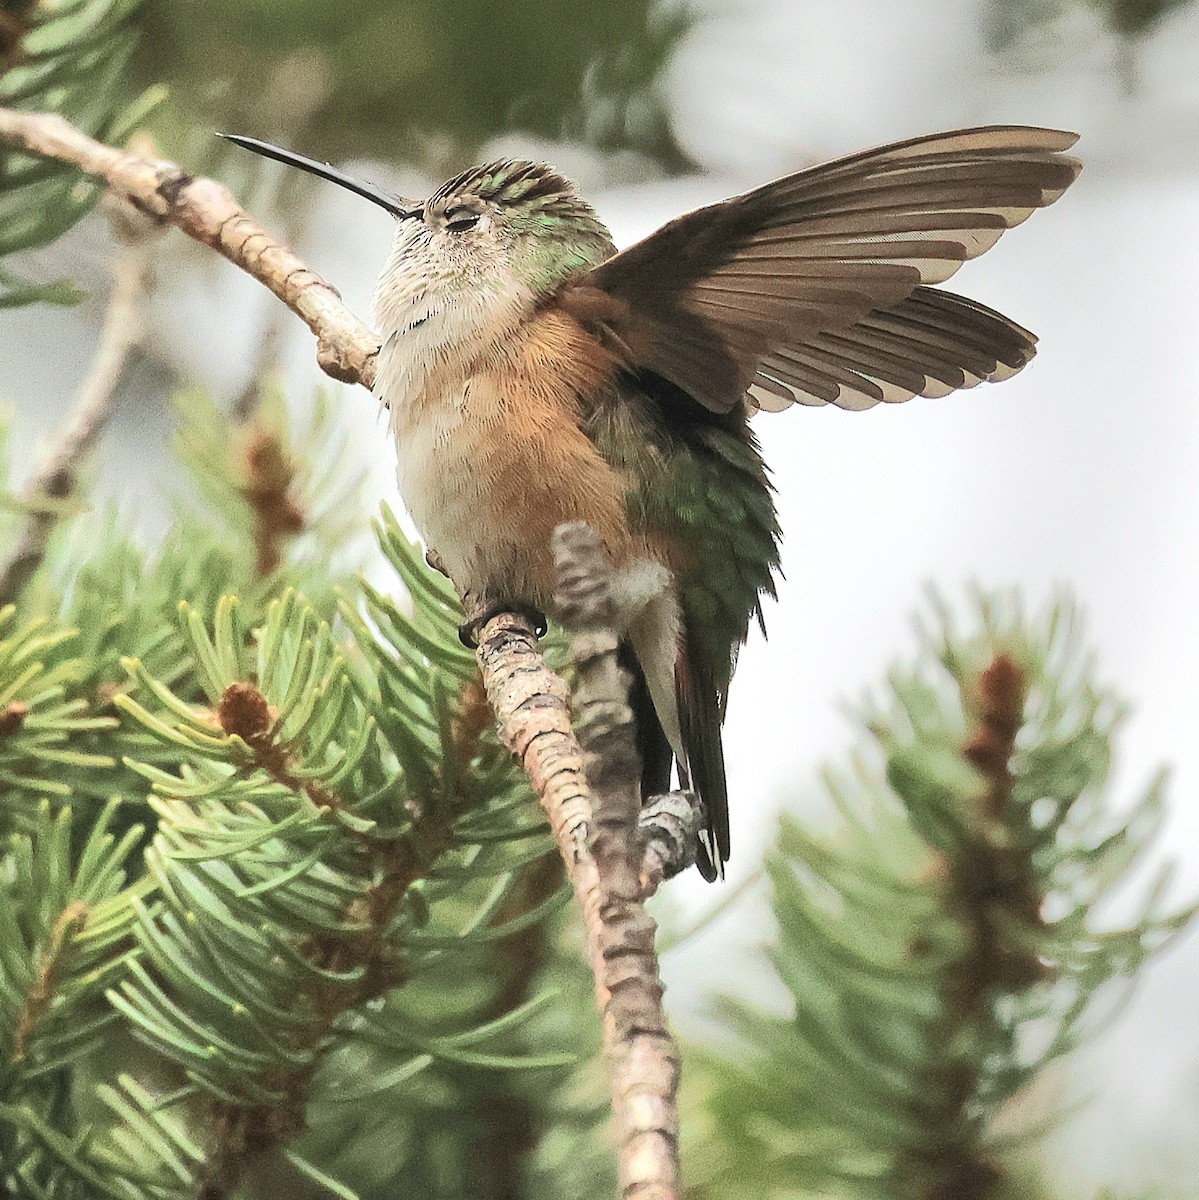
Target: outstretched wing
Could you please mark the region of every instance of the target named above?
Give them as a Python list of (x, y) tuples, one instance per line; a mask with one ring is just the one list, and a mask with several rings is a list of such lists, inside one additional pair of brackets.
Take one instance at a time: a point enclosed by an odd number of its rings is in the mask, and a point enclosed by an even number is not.
[(1072, 133), (1025, 127), (985, 127), (912, 139), (823, 164), (678, 218), (644, 240), (600, 264), (578, 282), (579, 302), (599, 318), (633, 364), (660, 374), (713, 412), (728, 412), (747, 395), (758, 407), (775, 409), (795, 402), (861, 408), (918, 394), (937, 394), (1016, 372), (1033, 356), (1035, 338), (996, 312), (958, 296), (928, 289), (992, 246), (1001, 234), (1060, 196), (1081, 170), (1077, 160), (1062, 153), (1078, 139)]

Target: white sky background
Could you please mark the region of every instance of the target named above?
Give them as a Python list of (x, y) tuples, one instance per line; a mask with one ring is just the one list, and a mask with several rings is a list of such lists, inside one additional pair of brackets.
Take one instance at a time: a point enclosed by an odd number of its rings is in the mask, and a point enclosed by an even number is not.
[[(1135, 54), (1133, 91), (1120, 45), (1084, 14), (1072, 14), (1000, 59), (988, 52), (976, 4), (962, 0), (709, 0), (671, 68), (668, 86), (680, 141), (705, 170), (701, 177), (605, 189), (608, 167), (585, 150), (505, 138), (494, 150), (546, 156), (580, 178), (623, 245), (679, 212), (823, 158), (893, 139), (960, 125), (1018, 121), (1079, 130), (1086, 171), (1062, 201), (1010, 234), (948, 285), (1011, 316), (1040, 335), (1040, 355), (1020, 376), (1002, 385), (860, 414), (805, 408), (756, 422), (778, 488), (787, 580), (768, 614), (769, 644), (756, 637), (744, 651), (732, 694), (727, 739), (734, 843), (732, 885), (756, 867), (781, 806), (801, 811), (816, 770), (856, 738), (840, 710), (915, 647), (909, 619), (930, 579), (959, 601), (965, 581), (1020, 588), (1036, 604), (1065, 582), (1084, 605), (1102, 673), (1135, 708), (1123, 734), (1114, 795), (1129, 800), (1163, 761), (1175, 765), (1164, 850), (1181, 862), (1178, 898), (1199, 893), (1199, 629), (1197, 625), (1199, 401), (1194, 360), (1199, 307), (1199, 8), (1176, 14)], [(1199, 1178), (1199, 1040), (1195, 1023), (1199, 938), (1193, 937), (1147, 971), (1130, 1009), (1051, 1086), (1054, 1105), (1093, 1096), (1052, 1142), (1063, 1197), (1090, 1196), (1101, 1183), (1128, 1190), (1154, 1182), (1195, 1195)], [(175, 365), (227, 397), (239, 388), (272, 301), (231, 269), (219, 265), (201, 282), (165, 283), (153, 319)], [(12, 340), (0, 345), (5, 380), (17, 366), (17, 447), (49, 429), (84, 368), (94, 313), (26, 311), (4, 318)], [(712, 990), (769, 991), (751, 950), (764, 926), (750, 901), (667, 960), (670, 1007), (682, 1029), (697, 1029)], [(302, 252), (364, 316), (391, 230), (386, 215), (330, 187)], [(152, 465), (171, 418), (142, 404), (124, 410), (105, 446), (101, 493), (125, 498), (169, 479), (170, 467)], [(381, 492), (394, 500), (391, 449), (369, 399), (347, 390), (344, 411)], [(286, 351), (291, 392), (304, 396), (319, 380), (308, 335), (293, 322)], [(671, 887), (672, 907), (685, 923), (720, 897), (696, 878)], [(422, 194), (422, 183), (400, 180), (406, 194)]]

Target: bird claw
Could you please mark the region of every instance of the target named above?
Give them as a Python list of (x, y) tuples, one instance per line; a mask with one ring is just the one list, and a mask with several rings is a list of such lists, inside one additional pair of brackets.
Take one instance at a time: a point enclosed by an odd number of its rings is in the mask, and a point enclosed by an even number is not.
[(704, 807), (696, 794), (686, 789), (648, 797), (639, 815), (639, 834), (643, 847), (642, 881), (645, 894), (652, 894), (663, 880), (671, 878), (695, 863), (699, 846), (700, 831), (706, 818)]
[(458, 636), (463, 645), (470, 650), (478, 650), (479, 636), (483, 628), (490, 620), (503, 613), (512, 613), (526, 619), (533, 628), (535, 636), (539, 639), (546, 634), (548, 627), (548, 620), (541, 611), (528, 604), (504, 600), (489, 603), (459, 627)]

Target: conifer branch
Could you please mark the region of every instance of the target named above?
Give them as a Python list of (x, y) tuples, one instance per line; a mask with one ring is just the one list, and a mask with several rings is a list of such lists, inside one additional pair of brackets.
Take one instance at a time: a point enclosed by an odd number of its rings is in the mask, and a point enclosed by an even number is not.
[(237, 681), (229, 685), (222, 694), (216, 715), (223, 733), (239, 737), (250, 749), (253, 764), (277, 783), (296, 794), (305, 796), (316, 808), (333, 809), (342, 807), (341, 801), (327, 786), (314, 779), (302, 779), (298, 776), (288, 747), (276, 740), (274, 726), (275, 716), (262, 692), (251, 682)]
[(143, 215), (113, 195), (105, 206), (113, 229), (124, 243), (112, 265), (113, 282), (100, 337), (100, 345), (63, 434), (36, 476), (26, 486), (22, 500), (29, 508), (26, 523), (14, 550), (0, 571), (0, 605), (14, 602), (43, 561), (51, 538), (65, 508), (78, 489), (78, 467), (96, 443), (111, 416), (117, 388), (129, 358), (143, 336), (142, 310), (150, 267), (147, 242), (154, 229)]
[[(476, 1100), (476, 1116), (483, 1128), (479, 1149), (481, 1168), (476, 1184), (481, 1200), (507, 1200), (522, 1193), (529, 1156), (536, 1146), (538, 1138), (535, 1109), (523, 1095), (509, 1089), (480, 1090)], [(495, 964), (501, 975), (501, 985), (488, 1007), (487, 1017), (499, 1020), (532, 1000), (538, 976), (546, 966), (551, 954), (551, 923), (539, 920), (496, 944)], [(563, 883), (563, 865), (553, 851), (530, 865), (522, 874), (515, 890), (496, 914), (496, 923), (501, 926), (541, 907), (559, 891)]]
[[(344, 915), (344, 926), (309, 934), (298, 949), (315, 969), (292, 1003), (292, 1011), (309, 1013), (311, 1019), (297, 1024), (289, 1039), (292, 1051), (305, 1051), (286, 1075), (275, 1068), (257, 1081), (265, 1091), (284, 1094), (283, 1101), (236, 1104), (214, 1099), (206, 1106), (206, 1124), (210, 1132), (210, 1147), (196, 1193), (197, 1200), (225, 1200), (235, 1194), (250, 1167), (303, 1131), (315, 1074), (342, 1018), (365, 1002), (380, 997), (403, 982), (403, 969), (389, 932), (411, 886), (425, 875), (454, 841), (453, 829), (463, 805), (453, 801), (428, 804), (415, 813), (412, 826), (396, 836), (380, 837), (352, 830), (371, 887), (353, 900)], [(305, 775), (289, 743), (278, 735), (277, 715), (257, 685), (241, 680), (225, 687), (215, 717), (222, 732), (242, 739), (250, 753), (250, 765), (319, 809), (349, 813), (353, 806), (333, 788)]]
[(17, 1018), (11, 1051), (11, 1061), (17, 1063), (25, 1058), (29, 1041), (41, 1016), (54, 998), (55, 987), (62, 965), (62, 957), (73, 935), (83, 926), (88, 914), (86, 905), (81, 900), (72, 900), (59, 914), (50, 927), (48, 943), (44, 948), (29, 990)]
[(608, 1058), (613, 1109), (617, 1121), (620, 1189), (625, 1200), (669, 1200), (679, 1195), (678, 1114), (679, 1053), (666, 1025), (652, 919), (645, 910), (642, 880), (644, 849), (640, 833), (640, 772), (625, 680), (617, 664), (606, 563), (597, 534), (584, 524), (561, 526), (553, 539), (560, 587), (555, 598), (564, 623), (573, 631), (573, 654), (578, 673), (574, 695), (577, 735), (571, 723), (567, 685), (545, 665), (529, 621), (512, 613), (494, 617), (481, 631), (478, 658), (503, 741), (524, 766), (543, 805), (583, 912)]
[(282, 548), (289, 539), (304, 531), (305, 514), (292, 493), (297, 470), (277, 433), (257, 424), (250, 428), (250, 438), (244, 453), (245, 482), (240, 491), (254, 513), (254, 536), (256, 551), (256, 569), (260, 579), (270, 575), (282, 561)]
[(84, 173), (104, 181), (111, 190), (160, 223), (175, 225), (190, 237), (209, 246), (262, 283), (299, 316), (318, 337), (317, 363), (331, 378), (372, 387), (379, 342), (372, 330), (343, 306), (338, 292), (244, 210), (226, 187), (210, 179), (191, 176), (176, 164), (151, 155), (119, 150), (92, 139), (54, 113), (33, 114), (0, 107), (0, 140), (35, 155), (74, 164)]
[(945, 965), (941, 990), (942, 1012), (930, 1030), (934, 1043), (947, 1051), (934, 1068), (924, 1093), (933, 1098), (920, 1114), (928, 1138), (899, 1157), (896, 1171), (920, 1198), (952, 1195), (963, 1200), (988, 1200), (998, 1189), (1004, 1174), (981, 1144), (968, 1110), (982, 1084), (982, 1063), (977, 1056), (955, 1054), (953, 1049), (989, 1020), (989, 1007), (998, 993), (1019, 994), (1050, 974), (1038, 954), (1036, 936), (1013, 937), (1013, 931), (1043, 933), (1042, 900), (1025, 846), (1003, 834), (1010, 830), (1013, 778), (1011, 763), (1022, 722), (1027, 680), (1025, 670), (1001, 650), (977, 676), (969, 700), (973, 725), (961, 754), (986, 782), (976, 798), (977, 817), (967, 825), (980, 832), (952, 853), (938, 852), (933, 862), (947, 910), (964, 932), (962, 951)]

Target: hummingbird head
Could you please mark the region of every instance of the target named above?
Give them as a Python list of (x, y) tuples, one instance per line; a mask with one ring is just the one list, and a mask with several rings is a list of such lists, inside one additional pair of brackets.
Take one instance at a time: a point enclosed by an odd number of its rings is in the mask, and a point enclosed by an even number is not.
[(376, 286), (374, 309), (383, 338), (420, 329), (422, 343), (465, 347), (490, 342), (515, 327), (571, 275), (600, 263), (615, 251), (609, 234), (572, 183), (542, 164), (506, 159), (466, 170), (441, 186), (423, 203), (398, 217), (392, 247)]
[(574, 272), (591, 268), (615, 252), (610, 234), (572, 183), (545, 164), (506, 158), (468, 169), (444, 183), (424, 203), (398, 197), (327, 165), (258, 140), (221, 134), (241, 147), (327, 179), (382, 207), (397, 219), (392, 247), (377, 286), (375, 306), (384, 333), (422, 324), (431, 316), (451, 308), (470, 308), (483, 323), (487, 308), (521, 309), (537, 305)]
[(417, 251), (435, 269), (452, 263), (493, 264), (539, 298), (549, 294), (570, 274), (597, 265), (615, 251), (610, 235), (574, 184), (545, 164), (504, 158), (463, 172), (441, 185), (422, 205), (419, 222), (400, 222), (395, 241)]

